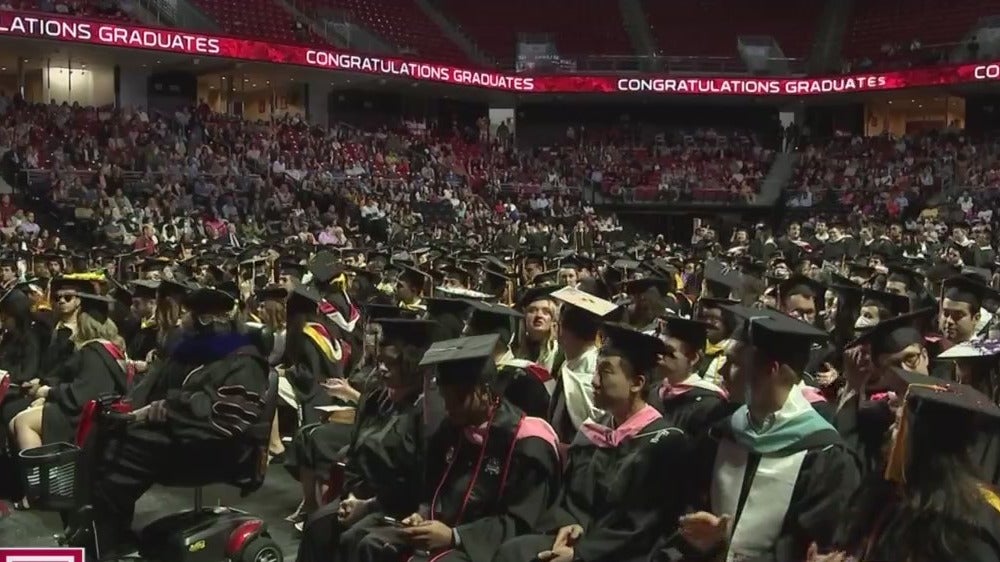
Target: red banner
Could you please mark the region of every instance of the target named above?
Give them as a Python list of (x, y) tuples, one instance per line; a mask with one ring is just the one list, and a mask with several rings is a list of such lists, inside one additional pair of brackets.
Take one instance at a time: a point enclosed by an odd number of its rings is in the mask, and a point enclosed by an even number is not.
[(250, 39), (196, 33), (174, 29), (154, 28), (15, 11), (0, 11), (0, 35), (34, 38), (204, 56), (324, 68), (332, 70), (399, 77), (523, 93), (613, 93), (626, 92), (676, 95), (797, 96), (822, 94), (866, 92), (1000, 80), (1000, 62), (953, 65), (893, 72), (868, 73), (816, 78), (700, 77), (637, 74), (619, 75), (518, 75), (487, 70), (462, 68), (434, 63), (346, 52), (333, 48), (278, 44)]

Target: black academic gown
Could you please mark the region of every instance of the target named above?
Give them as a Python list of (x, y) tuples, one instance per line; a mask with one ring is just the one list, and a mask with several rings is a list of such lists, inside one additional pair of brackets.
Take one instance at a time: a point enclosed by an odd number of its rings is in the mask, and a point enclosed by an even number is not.
[(664, 420), (668, 426), (677, 428), (692, 436), (699, 435), (720, 419), (721, 406), (725, 403), (725, 398), (712, 390), (696, 387), (676, 396), (660, 397), (662, 381), (651, 386), (648, 397), (648, 402), (661, 412)]
[(192, 482), (228, 482), (236, 473), (243, 474), (265, 435), (260, 425), (269, 368), (267, 362), (246, 335), (227, 334), (214, 336), (195, 336), (176, 348), (157, 375), (166, 388), (165, 398), (155, 393), (145, 395), (152, 399), (165, 399), (167, 422), (128, 426), (113, 436), (113, 445), (101, 448), (105, 453), (88, 479), (92, 484), (88, 489), (103, 550), (111, 550), (127, 536), (136, 501), (155, 483), (188, 485)]
[(851, 502), (863, 507), (853, 511), (863, 520), (859, 522), (853, 517), (843, 519), (837, 532), (837, 545), (830, 549), (846, 552), (862, 560), (871, 561), (937, 562), (947, 560), (966, 562), (995, 562), (1000, 559), (1000, 499), (991, 491), (983, 492), (971, 518), (975, 523), (974, 527), (958, 521), (953, 522), (957, 529), (965, 529), (963, 538), (955, 540), (950, 553), (931, 553), (907, 552), (906, 534), (898, 528), (903, 520), (901, 505), (893, 485), (877, 477), (867, 479)]
[(340, 376), (340, 370), (334, 359), (326, 354), (317, 342), (304, 335), (294, 340), (286, 340), (286, 345), (298, 345), (299, 349), (293, 355), (288, 354), (293, 350), (286, 349), (286, 357), (295, 357), (294, 361), (288, 368), (286, 375), (292, 386), (299, 404), (300, 412), (303, 426), (320, 421), (320, 415), (315, 407), (328, 405), (333, 402), (322, 387), (320, 383), (330, 378)]
[(158, 329), (156, 324), (148, 324), (142, 323), (127, 340), (127, 348), (128, 356), (133, 359), (144, 361), (150, 352), (157, 349)]
[(42, 426), (42, 438), (44, 443), (72, 442), (81, 415), (87, 403), (103, 395), (126, 395), (129, 389), (131, 380), (124, 367), (100, 341), (92, 341), (85, 344), (52, 373), (52, 378), (46, 381), (50, 388), (44, 403)]
[[(422, 484), (422, 412), (417, 397), (400, 404), (387, 403), (385, 392), (378, 389), (366, 395), (361, 404), (350, 446), (343, 456), (346, 462), (341, 496), (311, 515), (304, 528), (297, 558), (297, 562), (320, 562), (336, 560), (338, 546), (345, 531), (352, 534), (348, 538), (362, 534), (381, 521), (381, 517), (388, 516), (400, 520), (415, 512), (419, 507)], [(374, 499), (374, 504), (369, 506), (366, 516), (347, 527), (339, 521), (337, 515), (341, 501), (349, 494), (362, 499)]]
[[(427, 507), (420, 509), (430, 519), (439, 520), (453, 528), (459, 535), (460, 544), (429, 556), (418, 554), (412, 560), (433, 560), (437, 562), (490, 562), (502, 542), (537, 529), (540, 518), (554, 505), (559, 486), (560, 466), (554, 436), (541, 437), (539, 432), (523, 432), (522, 424), (542, 424), (542, 419), (526, 421), (523, 413), (505, 400), (501, 400), (492, 417), (483, 445), (470, 441), (464, 430), (446, 422), (429, 439), (423, 495)], [(341, 543), (342, 551), (341, 561), (376, 562), (397, 562), (413, 551), (391, 528), (375, 529)]]
[[(548, 413), (551, 397), (540, 375), (531, 371), (539, 369), (546, 371), (543, 367), (532, 365), (526, 368), (512, 365), (500, 365), (498, 369), (497, 384), (497, 392), (523, 411), (526, 415), (545, 419)], [(543, 375), (548, 376), (547, 370)]]
[(870, 400), (867, 396), (856, 395), (847, 400), (835, 414), (833, 424), (848, 447), (854, 452), (863, 476), (879, 471), (883, 465), (884, 457), (884, 448), (889, 430), (895, 418), (886, 400)]
[[(811, 543), (816, 542), (821, 548), (828, 547), (832, 542), (834, 530), (859, 483), (859, 474), (854, 459), (833, 428), (811, 434), (776, 454), (782, 456), (805, 452), (777, 536), (770, 549), (769, 559), (779, 562), (802, 562)], [(716, 477), (716, 458), (723, 440), (731, 440), (733, 435), (730, 419), (726, 418), (715, 425), (697, 441), (690, 459), (689, 486), (697, 495), (692, 502), (696, 510), (713, 511), (710, 499)], [(747, 456), (738, 502), (730, 528), (738, 530), (743, 516), (756, 517), (753, 513), (744, 513), (763, 457), (751, 450)], [(680, 539), (674, 539), (679, 543), (673, 545), (687, 553), (685, 560), (713, 560), (722, 553), (697, 554)]]
[(11, 333), (5, 333), (0, 340), (0, 369), (10, 372), (11, 380), (11, 387), (0, 405), (0, 421), (5, 428), (17, 413), (29, 407), (31, 399), (20, 392), (18, 388), (21, 384), (38, 377), (41, 351), (37, 336), (34, 331), (30, 329), (20, 338), (13, 337)]
[[(574, 524), (582, 526), (585, 532), (574, 547), (574, 559), (583, 562), (620, 562), (645, 561), (657, 540), (665, 529), (673, 529), (685, 506), (683, 501), (685, 484), (682, 464), (689, 442), (682, 431), (672, 427), (662, 417), (646, 425), (632, 438), (615, 447), (601, 447), (591, 441), (582, 431), (569, 446), (565, 481), (558, 503), (541, 521), (539, 529), (546, 534), (523, 535), (503, 544), (493, 562), (522, 562), (534, 559), (537, 553), (551, 548), (555, 533), (562, 527)], [(610, 428), (612, 421), (609, 415), (598, 421)]]

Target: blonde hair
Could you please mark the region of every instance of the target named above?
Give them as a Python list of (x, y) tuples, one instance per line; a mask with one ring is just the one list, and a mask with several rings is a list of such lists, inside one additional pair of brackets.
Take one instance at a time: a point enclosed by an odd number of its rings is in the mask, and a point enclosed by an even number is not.
[(77, 329), (70, 338), (77, 350), (88, 342), (95, 340), (106, 340), (111, 342), (121, 349), (125, 349), (125, 343), (123, 339), (119, 334), (118, 329), (113, 320), (108, 319), (102, 323), (87, 313), (81, 312), (78, 317), (77, 322)]
[(285, 329), (287, 320), (287, 312), (285, 303), (281, 301), (265, 300), (259, 304), (260, 317), (261, 322), (276, 333)]

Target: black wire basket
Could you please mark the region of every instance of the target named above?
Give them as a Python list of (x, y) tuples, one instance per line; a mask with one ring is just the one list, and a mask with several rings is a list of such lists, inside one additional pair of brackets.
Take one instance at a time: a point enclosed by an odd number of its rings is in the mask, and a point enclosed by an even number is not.
[(81, 448), (69, 443), (61, 442), (21, 451), (19, 455), (24, 483), (25, 494), (31, 508), (49, 511), (61, 511), (75, 508), (77, 461)]

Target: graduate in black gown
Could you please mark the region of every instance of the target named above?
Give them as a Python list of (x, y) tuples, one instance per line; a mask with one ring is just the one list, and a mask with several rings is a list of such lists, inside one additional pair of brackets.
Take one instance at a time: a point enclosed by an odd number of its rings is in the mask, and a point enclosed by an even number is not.
[(157, 291), (161, 282), (148, 280), (135, 280), (130, 283), (132, 295), (132, 312), (139, 321), (139, 326), (128, 342), (128, 357), (137, 360), (143, 360), (152, 359), (151, 353), (158, 348), (158, 330), (156, 310)]
[(11, 373), (11, 389), (0, 403), (0, 422), (5, 428), (15, 415), (29, 406), (31, 399), (24, 393), (19, 391), (20, 386), (38, 377), (41, 350), (37, 332), (34, 328), (29, 299), (20, 289), (13, 289), (0, 296), (0, 320), (3, 326), (3, 332), (0, 336), (0, 369)]
[(342, 378), (341, 357), (342, 351), (338, 343), (325, 326), (318, 321), (319, 308), (322, 298), (314, 288), (299, 284), (289, 293), (287, 304), (287, 329), (285, 355), (283, 361), (284, 375), (291, 384), (298, 404), (300, 419), (304, 426), (320, 421), (316, 407), (331, 404), (331, 399), (323, 388), (327, 380), (333, 378)]
[(657, 337), (665, 344), (655, 367), (656, 382), (652, 386), (648, 402), (661, 412), (668, 426), (678, 428), (690, 435), (699, 434), (715, 421), (721, 404), (726, 400), (725, 390), (710, 382), (702, 379), (694, 370), (700, 359), (700, 353), (705, 347), (708, 325), (702, 322), (669, 316), (662, 319), (657, 330)]
[(342, 489), (337, 491), (336, 499), (319, 509), (308, 509), (309, 517), (303, 528), (303, 536), (297, 560), (304, 562), (335, 560), (341, 533), (353, 526), (367, 527), (384, 515), (401, 519), (417, 509), (420, 500), (417, 496), (421, 487), (420, 447), (423, 436), (419, 397), (423, 388), (423, 369), (417, 366), (432, 340), (433, 321), (394, 318), (374, 320), (382, 328), (376, 367), (370, 378), (359, 405), (349, 447), (332, 455), (324, 441), (324, 428), (335, 424), (322, 424), (312, 434), (314, 455), (300, 463), (301, 479), (306, 471), (325, 479), (337, 461), (343, 461)]
[(857, 464), (833, 427), (816, 412), (800, 390), (796, 391), (800, 372), (808, 361), (812, 344), (827, 337), (827, 333), (779, 313), (733, 305), (726, 308), (745, 322), (736, 335), (744, 344), (739, 357), (730, 361), (730, 368), (746, 387), (746, 404), (714, 426), (699, 439), (690, 458), (691, 471), (688, 482), (693, 493), (692, 506), (701, 510), (681, 518), (679, 536), (684, 540), (672, 546), (686, 553), (685, 560), (710, 560), (725, 555), (727, 559), (774, 560), (780, 562), (801, 562), (813, 541), (829, 548), (834, 529), (859, 481)]
[(982, 433), (996, 433), (1000, 410), (990, 398), (965, 385), (941, 381), (922, 375), (904, 376), (910, 384), (893, 430), (884, 474), (873, 474), (853, 498), (851, 510), (842, 518), (835, 551), (818, 560), (844, 560), (848, 554), (860, 560), (882, 560), (916, 562), (934, 562), (948, 560), (967, 562), (993, 562), (1000, 559), (1000, 498), (980, 473), (969, 450)]
[(521, 562), (536, 559), (557, 562), (622, 562), (646, 560), (660, 534), (666, 529), (672, 531), (684, 508), (682, 487), (686, 485), (682, 472), (688, 442), (684, 432), (669, 425), (656, 409), (646, 403), (648, 373), (654, 368), (658, 355), (665, 353), (665, 344), (655, 337), (618, 325), (607, 325), (604, 331), (611, 341), (601, 349), (594, 384), (595, 405), (607, 413), (598, 418), (585, 421), (568, 450), (568, 462), (563, 489), (556, 506), (542, 519), (539, 529), (545, 533), (519, 536), (502, 545), (493, 562)]
[(80, 417), (87, 403), (105, 394), (124, 395), (130, 390), (133, 369), (127, 362), (124, 350), (124, 342), (118, 334), (116, 325), (108, 316), (113, 299), (106, 296), (76, 293), (82, 303), (72, 341), (77, 349), (42, 382), (27, 389), (28, 394), (35, 400), (29, 408), (16, 416), (11, 424), (20, 449), (26, 449), (55, 442), (72, 442)]
[(894, 417), (890, 408), (890, 393), (893, 389), (894, 370), (900, 368), (928, 375), (929, 361), (919, 324), (934, 313), (934, 309), (925, 309), (880, 322), (846, 344), (844, 375), (848, 382), (838, 401), (838, 409), (833, 422), (841, 436), (858, 458), (863, 475), (881, 469), (885, 437)]
[[(127, 540), (136, 500), (153, 484), (162, 480), (183, 481), (193, 478), (225, 481), (250, 459), (257, 447), (257, 439), (247, 439), (247, 432), (257, 423), (263, 411), (268, 372), (267, 360), (237, 319), (234, 310), (237, 300), (235, 289), (196, 288), (183, 299), (188, 312), (183, 319), (178, 341), (162, 365), (146, 376), (155, 378), (141, 398), (147, 405), (135, 411), (138, 422), (123, 429), (93, 469), (94, 478), (88, 490), (94, 511), (94, 522), (103, 552), (114, 551)], [(88, 544), (77, 544), (93, 550), (95, 545), (91, 534), (82, 534)]]
[(553, 505), (559, 489), (560, 467), (555, 431), (543, 420), (529, 417), (490, 389), (496, 374), (491, 358), (498, 338), (492, 334), (434, 343), (425, 355), (422, 365), (436, 365), (437, 388), (442, 395), (447, 418), (429, 437), (421, 509), (394, 525), (373, 529), (358, 537), (353, 548), (343, 543), (350, 555), (340, 560), (397, 562), (411, 552), (416, 560), (489, 562), (500, 545), (513, 537), (535, 531), (540, 519)]

